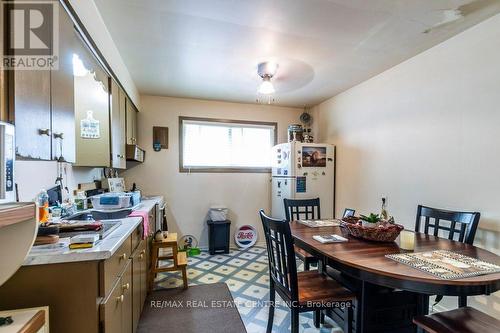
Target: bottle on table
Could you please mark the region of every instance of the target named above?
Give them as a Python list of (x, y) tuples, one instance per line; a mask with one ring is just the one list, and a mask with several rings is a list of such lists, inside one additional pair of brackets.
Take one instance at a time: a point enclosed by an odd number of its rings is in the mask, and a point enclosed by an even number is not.
[(38, 221), (41, 223), (47, 223), (49, 220), (49, 197), (47, 192), (44, 188), (39, 194), (37, 198), (38, 212)]

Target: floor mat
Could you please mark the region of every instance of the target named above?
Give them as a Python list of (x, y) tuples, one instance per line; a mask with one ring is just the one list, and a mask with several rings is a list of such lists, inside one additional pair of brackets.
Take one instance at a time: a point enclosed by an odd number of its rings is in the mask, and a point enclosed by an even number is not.
[(212, 333), (216, 332), (235, 333), (240, 333), (245, 332), (245, 327), (239, 314), (227, 285), (223, 283), (216, 284), (193, 286), (185, 290), (179, 288), (167, 290), (159, 290), (151, 292), (148, 296), (139, 322), (138, 329), (138, 333), (157, 332), (174, 333), (178, 332), (189, 333)]

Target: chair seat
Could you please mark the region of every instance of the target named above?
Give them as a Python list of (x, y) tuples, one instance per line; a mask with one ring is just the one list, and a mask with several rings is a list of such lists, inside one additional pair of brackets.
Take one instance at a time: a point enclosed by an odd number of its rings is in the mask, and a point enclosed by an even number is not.
[(482, 312), (470, 307), (463, 307), (454, 310), (413, 318), (413, 323), (431, 333), (454, 333), (458, 332), (463, 333), (498, 333), (500, 329), (500, 321)]
[(305, 250), (295, 245), (294, 244), (294, 249), (296, 254), (302, 261), (307, 260), (313, 261), (317, 261), (318, 259), (314, 256)]
[(306, 307), (307, 302), (343, 302), (355, 300), (355, 296), (351, 291), (344, 287), (334, 280), (329, 278), (315, 270), (313, 271), (306, 271), (297, 273), (298, 282), (299, 304)]

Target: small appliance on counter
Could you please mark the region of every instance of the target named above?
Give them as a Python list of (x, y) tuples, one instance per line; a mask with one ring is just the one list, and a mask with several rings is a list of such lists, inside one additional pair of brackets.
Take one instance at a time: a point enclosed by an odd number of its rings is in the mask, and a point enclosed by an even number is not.
[(14, 173), (15, 151), (15, 129), (13, 125), (4, 122), (0, 122), (0, 203), (16, 202)]

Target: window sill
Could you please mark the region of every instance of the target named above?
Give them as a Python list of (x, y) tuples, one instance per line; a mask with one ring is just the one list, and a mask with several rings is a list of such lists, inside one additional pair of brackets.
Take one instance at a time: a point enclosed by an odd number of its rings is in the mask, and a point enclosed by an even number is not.
[(205, 168), (201, 167), (193, 168), (188, 168), (180, 167), (179, 170), (180, 173), (271, 173), (271, 168), (223, 168), (211, 167)]

